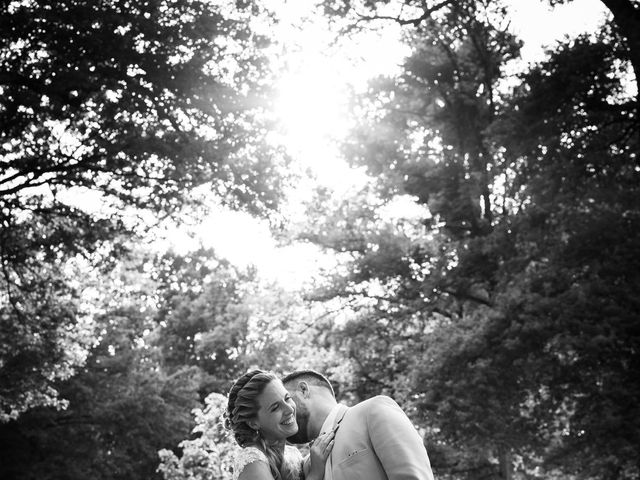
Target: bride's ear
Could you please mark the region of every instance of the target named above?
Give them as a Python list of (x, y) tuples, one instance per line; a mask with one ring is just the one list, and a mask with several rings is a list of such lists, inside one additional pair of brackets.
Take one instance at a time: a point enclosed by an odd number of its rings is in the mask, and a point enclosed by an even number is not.
[(258, 421), (254, 419), (255, 420), (251, 420), (247, 421), (247, 425), (253, 430), (259, 430), (259, 426)]

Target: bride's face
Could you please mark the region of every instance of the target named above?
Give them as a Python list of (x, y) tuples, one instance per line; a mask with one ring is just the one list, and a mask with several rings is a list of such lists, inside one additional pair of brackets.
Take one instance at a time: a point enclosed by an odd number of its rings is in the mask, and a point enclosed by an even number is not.
[(298, 425), (296, 421), (296, 406), (290, 395), (279, 380), (273, 380), (267, 385), (263, 391), (257, 398), (259, 409), (257, 415), (257, 426), (262, 436), (265, 440), (274, 441), (283, 440), (295, 434), (298, 430)]

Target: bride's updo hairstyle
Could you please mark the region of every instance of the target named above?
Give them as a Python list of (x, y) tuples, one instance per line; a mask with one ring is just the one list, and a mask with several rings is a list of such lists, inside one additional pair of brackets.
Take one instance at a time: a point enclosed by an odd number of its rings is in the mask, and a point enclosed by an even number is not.
[(228, 395), (228, 403), (226, 415), (226, 426), (232, 431), (237, 442), (242, 447), (253, 445), (257, 445), (259, 437), (259, 433), (250, 427), (248, 423), (251, 420), (256, 418), (259, 407), (257, 398), (264, 390), (269, 383), (277, 378), (274, 374), (258, 370), (254, 370), (245, 374), (238, 379), (231, 388)]
[(271, 447), (265, 442), (260, 433), (249, 426), (248, 422), (256, 418), (259, 408), (258, 397), (269, 383), (278, 379), (274, 374), (260, 370), (252, 370), (239, 378), (230, 389), (228, 396), (228, 402), (225, 422), (225, 426), (232, 431), (237, 442), (241, 447), (254, 446), (264, 452), (268, 460), (271, 473), (275, 480), (297, 480), (297, 476), (289, 469), (283, 459), (281, 452)]

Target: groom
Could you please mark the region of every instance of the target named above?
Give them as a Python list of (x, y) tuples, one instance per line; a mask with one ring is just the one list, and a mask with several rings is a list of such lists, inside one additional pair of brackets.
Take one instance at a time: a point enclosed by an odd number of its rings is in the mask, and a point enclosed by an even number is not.
[(332, 452), (326, 463), (324, 480), (433, 480), (430, 462), (422, 440), (406, 415), (393, 399), (385, 396), (376, 396), (349, 408), (336, 402), (334, 391), (329, 381), (320, 373), (310, 370), (301, 370), (291, 373), (282, 379), (284, 385), (296, 403), (296, 417), (299, 428), (298, 433), (287, 439), (293, 443), (306, 443), (339, 424)]

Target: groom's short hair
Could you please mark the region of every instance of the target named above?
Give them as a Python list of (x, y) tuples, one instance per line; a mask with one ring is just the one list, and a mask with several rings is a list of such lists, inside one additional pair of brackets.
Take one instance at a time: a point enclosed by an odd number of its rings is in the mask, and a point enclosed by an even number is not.
[(304, 381), (311, 385), (320, 386), (328, 389), (335, 398), (335, 393), (333, 388), (331, 384), (327, 378), (319, 372), (312, 370), (297, 370), (287, 375), (282, 379), (282, 383), (286, 385), (288, 383), (295, 381)]

